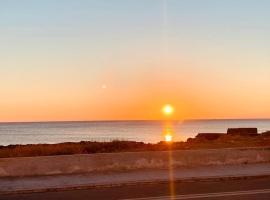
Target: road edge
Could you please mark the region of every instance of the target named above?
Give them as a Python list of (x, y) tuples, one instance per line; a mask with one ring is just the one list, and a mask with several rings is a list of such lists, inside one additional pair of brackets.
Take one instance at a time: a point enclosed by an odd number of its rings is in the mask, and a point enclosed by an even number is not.
[[(60, 187), (49, 188), (33, 189), (24, 189), (5, 191), (0, 191), (0, 195), (4, 195), (23, 194), (35, 193), (52, 192), (68, 191), (73, 190), (82, 190), (100, 188), (120, 187), (123, 186), (133, 186), (139, 184), (146, 184), (144, 185), (153, 184), (166, 184), (170, 181), (166, 180), (160, 180), (156, 179), (158, 180), (136, 181), (132, 181), (120, 183), (97, 184), (83, 185), (72, 186)], [(218, 176), (208, 177), (199, 178), (195, 177), (187, 178), (176, 179), (174, 182), (180, 183), (181, 182), (185, 183), (186, 182), (201, 182), (220, 181), (233, 180), (254, 179), (265, 178), (270, 177), (270, 174), (267, 174), (263, 175), (256, 175), (252, 176), (248, 175), (230, 176), (216, 177)]]

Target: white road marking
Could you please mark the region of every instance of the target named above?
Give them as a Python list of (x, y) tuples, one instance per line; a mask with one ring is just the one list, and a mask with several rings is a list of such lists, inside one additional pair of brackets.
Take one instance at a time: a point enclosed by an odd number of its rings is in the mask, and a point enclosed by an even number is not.
[(173, 200), (171, 199), (176, 200), (190, 199), (205, 198), (220, 197), (233, 196), (248, 195), (259, 194), (265, 194), (270, 193), (270, 189), (259, 189), (261, 190), (256, 190), (238, 191), (228, 192), (212, 193), (194, 194), (181, 195), (177, 195), (173, 197), (172, 196), (168, 196), (152, 197), (141, 198), (125, 199), (126, 200)]

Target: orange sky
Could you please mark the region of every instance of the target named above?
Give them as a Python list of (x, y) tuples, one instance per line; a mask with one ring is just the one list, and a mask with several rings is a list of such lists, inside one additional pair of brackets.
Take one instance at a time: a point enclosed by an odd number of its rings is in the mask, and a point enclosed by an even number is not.
[(100, 0), (65, 2), (48, 1), (23, 3), (18, 0), (15, 7), (11, 2), (2, 3), (0, 9), (0, 121), (43, 121), (66, 120), (141, 120), (164, 119), (161, 109), (164, 104), (169, 103), (175, 107), (176, 111), (172, 117), (173, 119), (236, 118), (270, 118), (270, 95), (269, 91), (270, 79), (270, 37), (269, 23), (270, 15), (268, 9), (270, 5), (266, 2), (254, 6), (252, 2), (227, 0), (226, 2), (216, 1), (209, 3), (201, 3), (193, 1), (158, 0), (140, 1), (122, 1), (112, 2)]

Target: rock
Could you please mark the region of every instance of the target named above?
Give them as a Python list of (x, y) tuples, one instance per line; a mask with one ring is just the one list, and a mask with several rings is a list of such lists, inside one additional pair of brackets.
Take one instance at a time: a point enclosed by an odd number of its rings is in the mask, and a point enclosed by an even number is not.
[(194, 138), (188, 138), (187, 141), (187, 143), (192, 143), (194, 140)]
[(270, 131), (266, 131), (261, 133), (262, 135), (263, 136), (270, 137)]
[(230, 135), (246, 136), (257, 136), (258, 134), (258, 129), (256, 128), (230, 128), (227, 130), (227, 134)]
[(198, 135), (197, 133), (196, 139), (202, 139), (211, 140), (215, 140), (219, 138), (223, 135), (224, 135), (226, 134), (218, 133), (199, 133)]

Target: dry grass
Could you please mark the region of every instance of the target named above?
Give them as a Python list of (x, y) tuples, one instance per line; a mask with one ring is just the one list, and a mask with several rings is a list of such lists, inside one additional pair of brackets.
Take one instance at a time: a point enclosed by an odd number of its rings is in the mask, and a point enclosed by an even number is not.
[(0, 146), (0, 158), (15, 157), (43, 156), (60, 155), (83, 154), (103, 153), (122, 152), (150, 151), (159, 151), (171, 149), (175, 150), (188, 149), (197, 149), (220, 148), (243, 147), (270, 146), (270, 137), (266, 137), (260, 136), (252, 137), (232, 136), (224, 135), (218, 139), (212, 141), (201, 139), (190, 139), (186, 142), (176, 142), (169, 144), (164, 142), (160, 142), (156, 144), (147, 144), (142, 142), (124, 141), (100, 142), (96, 142), (84, 141), (76, 143), (43, 144), (29, 145), (18, 145)]
[(119, 152), (128, 151), (137, 151), (148, 150), (150, 151), (156, 149), (155, 145), (151, 144), (147, 144), (139, 142), (121, 141), (114, 141), (110, 142), (82, 142), (76, 143), (68, 142), (70, 143), (48, 144), (24, 145), (11, 145), (4, 147), (0, 147), (0, 158), (9, 157), (18, 157), (39, 156), (62, 155), (80, 154), (101, 153)]

